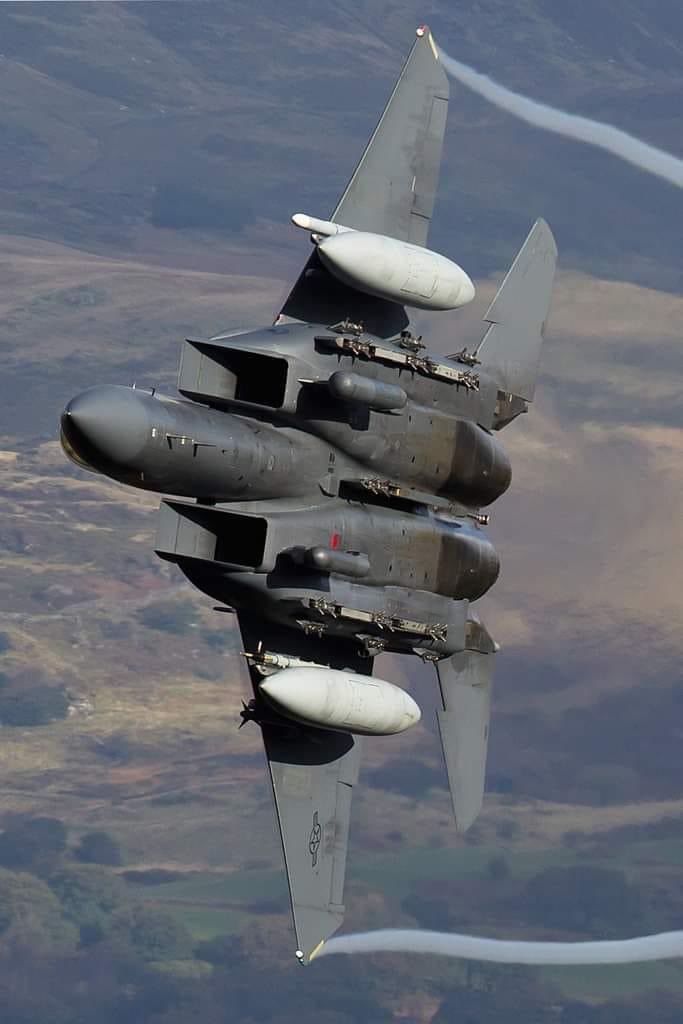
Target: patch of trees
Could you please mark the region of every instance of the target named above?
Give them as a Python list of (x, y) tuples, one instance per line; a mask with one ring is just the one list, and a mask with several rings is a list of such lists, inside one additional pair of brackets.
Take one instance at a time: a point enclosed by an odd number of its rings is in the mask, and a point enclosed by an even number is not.
[(440, 931), (447, 931), (451, 929), (452, 923), (451, 909), (448, 902), (436, 894), (430, 895), (424, 895), (418, 892), (410, 894), (404, 898), (401, 904), (402, 909), (414, 918), (421, 928)]
[(193, 941), (186, 927), (173, 916), (151, 905), (133, 901), (123, 880), (106, 869), (95, 866), (62, 866), (45, 880), (28, 873), (0, 869), (0, 949), (4, 940), (10, 940), (61, 955), (85, 949), (104, 942), (145, 962), (164, 963), (192, 959)]
[[(206, 956), (207, 970), (184, 974), (169, 960), (164, 970), (118, 939), (60, 953), (31, 941), (28, 933), (9, 935), (0, 936), (0, 982), (3, 1024), (121, 1024), (224, 1024), (253, 1024), (256, 1020), (277, 1024), (300, 1024), (313, 1019), (321, 1024), (386, 1024), (407, 1016), (401, 1001), (406, 988), (377, 963), (342, 957), (320, 961), (303, 976), (297, 967), (277, 960), (267, 945), (251, 956), (240, 937), (208, 940), (196, 948)], [(473, 965), (465, 971), (431, 972), (427, 985), (411, 975), (410, 993), (424, 991), (439, 1004), (431, 1017), (433, 1024), (509, 1024), (514, 1017), (528, 1024), (641, 1024), (649, 1020), (661, 1024), (680, 1024), (680, 1000), (659, 992), (640, 999), (614, 1001), (596, 1005), (567, 999), (544, 983), (534, 971), (522, 968)]]
[(557, 1017), (556, 1005), (557, 993), (553, 988), (542, 983), (534, 970), (525, 967), (472, 963), (466, 966), (464, 984), (447, 993), (438, 1011), (432, 1019), (432, 1024), (453, 1024), (457, 1022), (470, 1024), (509, 1024), (513, 1014), (528, 1024), (555, 1024)]
[(192, 957), (194, 943), (188, 930), (181, 922), (168, 913), (147, 905), (140, 903), (120, 906), (110, 917), (106, 934), (114, 943), (133, 950), (140, 959), (149, 962), (159, 962), (187, 960)]
[(138, 616), (143, 625), (149, 628), (164, 632), (176, 634), (187, 633), (189, 626), (187, 606), (180, 602), (159, 602), (147, 606), (141, 609)]
[(622, 871), (592, 865), (576, 865), (567, 868), (551, 867), (541, 872), (529, 880), (526, 886), (526, 905), (529, 919), (543, 926), (588, 934), (598, 934), (606, 939), (637, 933), (644, 925), (643, 901), (640, 892), (627, 879)]
[(6, 679), (0, 695), (0, 724), (7, 726), (22, 727), (40, 726), (66, 717), (69, 709), (69, 701), (63, 689), (46, 685), (31, 685), (17, 690), (14, 680), (9, 684), (14, 687), (8, 690), (8, 681)]
[(116, 840), (105, 831), (95, 831), (87, 833), (82, 836), (78, 845), (74, 850), (74, 855), (80, 862), (112, 866), (119, 866), (123, 863), (120, 847)]
[(120, 865), (123, 860), (120, 846), (114, 837), (102, 830), (84, 833), (77, 844), (69, 851), (67, 844), (68, 835), (66, 825), (59, 819), (47, 816), (28, 817), (22, 814), (10, 812), (3, 816), (0, 834), (0, 867), (31, 872), (42, 877), (48, 877), (66, 860), (71, 856), (82, 863), (104, 865), (112, 867)]
[(4, 820), (4, 829), (0, 834), (0, 867), (27, 871), (43, 876), (50, 874), (65, 852), (67, 845), (67, 830), (62, 821), (56, 818), (48, 817), (26, 818), (20, 815), (7, 815)]
[(114, 916), (127, 904), (127, 890), (124, 882), (114, 874), (98, 867), (73, 867), (65, 866), (48, 878), (49, 886), (59, 901), (64, 916), (77, 928), (82, 945), (89, 945), (100, 940), (111, 932)]
[(422, 928), (440, 930), (461, 930), (468, 927), (500, 926), (506, 920), (516, 935), (521, 925), (530, 934), (552, 930), (560, 937), (572, 934), (582, 938), (617, 938), (648, 931), (666, 930), (672, 927), (669, 901), (657, 898), (657, 885), (651, 890), (637, 886), (620, 870), (597, 865), (581, 864), (543, 869), (528, 879), (515, 874), (509, 862), (497, 856), (482, 865), (481, 876), (452, 881), (436, 880), (423, 883), (402, 900), (401, 906)]
[(122, 862), (121, 850), (115, 839), (103, 830), (84, 833), (73, 850), (69, 852), (67, 829), (60, 819), (45, 817), (28, 818), (17, 814), (6, 814), (3, 819), (3, 830), (0, 834), (0, 946), (4, 935), (61, 955), (104, 942), (125, 950), (141, 960), (160, 963), (192, 959), (193, 941), (185, 926), (174, 917), (151, 905), (134, 900), (123, 878), (109, 870)]
[(133, 954), (131, 950), (105, 944), (66, 956), (39, 954), (26, 946), (10, 945), (0, 953), (0, 977), (3, 1024), (75, 1024), (196, 1024), (237, 1024), (264, 1020), (272, 1024), (297, 1024), (314, 1019), (322, 1024), (389, 1024), (394, 1018), (390, 1010), (378, 1003), (371, 985), (360, 977), (352, 980), (343, 971), (343, 981), (332, 971), (317, 972), (304, 982), (296, 968), (284, 968), (270, 960), (266, 951), (252, 961), (234, 960), (215, 965), (204, 977), (161, 972)]

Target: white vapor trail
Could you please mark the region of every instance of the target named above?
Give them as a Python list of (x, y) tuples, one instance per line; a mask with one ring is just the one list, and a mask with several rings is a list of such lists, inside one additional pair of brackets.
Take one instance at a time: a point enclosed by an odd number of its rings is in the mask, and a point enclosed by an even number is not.
[(528, 98), (504, 87), (487, 76), (460, 62), (439, 49), (439, 54), (445, 70), (456, 79), (498, 107), (537, 127), (601, 148), (632, 164), (683, 189), (683, 160), (644, 142), (612, 125), (581, 116), (574, 115)]
[(346, 935), (333, 938), (322, 947), (317, 957), (328, 955), (385, 952), (401, 952), (442, 955), (464, 959), (512, 964), (543, 965), (580, 965), (619, 964), (683, 958), (683, 930), (624, 940), (572, 942), (538, 942), (491, 939), (431, 931), (388, 929)]

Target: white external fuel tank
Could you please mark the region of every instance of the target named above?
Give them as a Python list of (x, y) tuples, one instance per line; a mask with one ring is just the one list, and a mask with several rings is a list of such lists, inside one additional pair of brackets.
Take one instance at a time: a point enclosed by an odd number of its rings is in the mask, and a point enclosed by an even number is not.
[(344, 283), (366, 293), (398, 303), (428, 310), (445, 310), (458, 308), (470, 302), (475, 297), (475, 288), (467, 273), (458, 265), (445, 257), (430, 250), (389, 237), (361, 231), (343, 231), (324, 238), (318, 245), (318, 253), (323, 264), (333, 275)]
[(384, 680), (320, 666), (306, 667), (286, 668), (267, 677), (260, 685), (259, 690), (279, 713), (298, 722), (334, 731), (373, 735), (387, 735), (403, 732), (422, 718), (419, 706), (404, 690)]

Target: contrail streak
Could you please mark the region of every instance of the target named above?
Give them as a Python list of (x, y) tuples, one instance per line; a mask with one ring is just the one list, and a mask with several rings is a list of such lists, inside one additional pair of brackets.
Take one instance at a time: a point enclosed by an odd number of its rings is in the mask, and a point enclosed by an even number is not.
[(447, 73), (495, 105), (532, 125), (603, 149), (630, 163), (683, 189), (683, 160), (644, 142), (612, 125), (569, 113), (530, 99), (504, 87), (487, 76), (456, 60), (439, 49), (440, 58)]
[(383, 952), (404, 952), (442, 955), (464, 959), (512, 964), (543, 965), (580, 965), (619, 964), (683, 958), (683, 930), (624, 940), (572, 942), (537, 942), (491, 939), (431, 931), (386, 929), (331, 938), (321, 949), (317, 957), (328, 955)]

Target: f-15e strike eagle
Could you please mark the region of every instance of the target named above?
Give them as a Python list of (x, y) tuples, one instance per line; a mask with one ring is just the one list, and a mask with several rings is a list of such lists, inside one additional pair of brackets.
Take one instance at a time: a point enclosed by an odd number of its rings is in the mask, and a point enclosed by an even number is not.
[(423, 26), (360, 162), (329, 221), (298, 213), (293, 223), (310, 232), (314, 248), (273, 326), (186, 340), (181, 357), (177, 399), (122, 386), (95, 386), (72, 399), (61, 416), (63, 448), (77, 463), (130, 485), (163, 493), (155, 552), (177, 565), (194, 585), (237, 616), (254, 695), (241, 714), (261, 727), (270, 771), (292, 902), (299, 960), (306, 963), (341, 923), (352, 788), (359, 777), (360, 736), (398, 733), (418, 723), (421, 710), (404, 690), (373, 675), (373, 657), (380, 652), (415, 655), (435, 665), (442, 702), (438, 722), (458, 830), (467, 830), (480, 811), (483, 796), (495, 643), (470, 606), (495, 583), (500, 565), (486, 532), (486, 508), (508, 488), (512, 470), (494, 434), (527, 409), (532, 398), (556, 261), (555, 241), (545, 221), (537, 220), (485, 316), (488, 326), (477, 349), (438, 356), (410, 331), (406, 306), (426, 310), (456, 309), (473, 299), (475, 289), (464, 269), (426, 247), (436, 190), (449, 98), (449, 86), (430, 31)]

